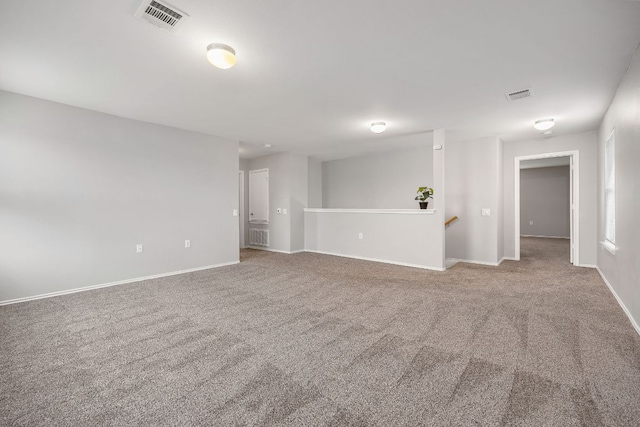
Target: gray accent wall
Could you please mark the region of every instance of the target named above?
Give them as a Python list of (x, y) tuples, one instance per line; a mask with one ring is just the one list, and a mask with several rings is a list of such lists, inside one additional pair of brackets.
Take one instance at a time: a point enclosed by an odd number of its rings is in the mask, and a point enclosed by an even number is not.
[(549, 167), (525, 169), (520, 170), (520, 229), (521, 235), (570, 238), (570, 166), (558, 166), (556, 167)]
[(579, 184), (580, 206), (580, 228), (579, 249), (580, 255), (579, 264), (594, 266), (596, 262), (597, 228), (597, 197), (594, 193), (598, 183), (597, 170), (598, 159), (597, 150), (597, 136), (595, 131), (564, 135), (549, 138), (512, 142), (505, 142), (504, 147), (504, 245), (505, 257), (515, 257), (515, 178), (515, 157), (575, 150), (579, 151), (579, 161), (580, 175)]
[(322, 178), (323, 208), (379, 209), (415, 209), (419, 208), (418, 202), (414, 200), (418, 186), (428, 186), (433, 187), (433, 145), (430, 135), (425, 135), (425, 146), (416, 149), (388, 152), (358, 157), (322, 162)]
[(640, 228), (638, 221), (640, 214), (640, 49), (636, 54), (605, 116), (598, 133), (597, 138), (599, 156), (598, 169), (598, 202), (597, 243), (604, 242), (604, 142), (615, 128), (616, 200), (616, 228), (615, 235), (616, 250), (614, 255), (597, 244), (597, 265), (634, 321), (636, 329), (640, 334)]
[[(118, 117), (8, 92), (0, 91), (0, 299), (4, 301), (201, 267), (238, 262), (238, 218), (231, 214), (238, 206), (237, 176), (238, 170), (238, 143), (221, 138)], [(136, 253), (136, 244), (144, 244), (144, 253)], [(191, 247), (187, 250), (183, 242), (191, 239)]]

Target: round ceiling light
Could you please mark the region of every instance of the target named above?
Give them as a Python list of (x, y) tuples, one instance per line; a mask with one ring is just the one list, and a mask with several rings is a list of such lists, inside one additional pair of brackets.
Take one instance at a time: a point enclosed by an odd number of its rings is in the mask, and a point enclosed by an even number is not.
[(216, 43), (212, 43), (207, 48), (207, 58), (210, 63), (216, 67), (222, 69), (227, 69), (233, 67), (236, 63), (235, 50), (229, 46), (224, 44)]
[(380, 133), (384, 132), (386, 129), (386, 123), (384, 122), (373, 122), (370, 128), (372, 132), (377, 134)]
[(534, 128), (541, 131), (545, 131), (551, 128), (555, 125), (554, 119), (550, 118), (548, 119), (537, 120), (534, 124)]

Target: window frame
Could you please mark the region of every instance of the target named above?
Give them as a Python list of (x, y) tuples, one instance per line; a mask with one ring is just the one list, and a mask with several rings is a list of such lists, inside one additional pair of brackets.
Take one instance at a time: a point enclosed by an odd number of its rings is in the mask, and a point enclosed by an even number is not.
[(615, 255), (616, 247), (616, 178), (615, 132), (615, 128), (606, 139), (604, 143), (604, 165), (603, 170), (604, 174), (603, 187), (604, 221), (604, 236), (603, 247)]

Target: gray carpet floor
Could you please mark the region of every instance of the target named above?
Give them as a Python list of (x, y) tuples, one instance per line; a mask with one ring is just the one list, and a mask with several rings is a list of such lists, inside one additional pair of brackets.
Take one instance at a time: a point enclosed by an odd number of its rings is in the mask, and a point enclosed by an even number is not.
[(238, 265), (0, 307), (0, 425), (191, 425), (390, 426), (401, 425), (640, 426), (640, 339), (595, 270), (570, 266), (567, 240), (526, 238), (522, 244), (522, 261), (488, 267), (461, 263), (442, 273), (308, 253), (285, 255), (244, 249)]

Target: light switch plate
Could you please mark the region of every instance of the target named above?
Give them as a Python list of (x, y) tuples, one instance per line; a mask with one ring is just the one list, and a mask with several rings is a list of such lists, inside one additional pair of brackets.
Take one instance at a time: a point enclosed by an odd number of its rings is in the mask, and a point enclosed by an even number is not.
[(490, 209), (487, 208), (483, 208), (481, 211), (481, 215), (484, 216), (490, 216)]
[(287, 210), (285, 207), (283, 210), (283, 214), (287, 215), (285, 214), (287, 214)]
[(238, 211), (237, 209), (233, 209), (232, 214), (235, 217), (239, 216), (238, 215)]

